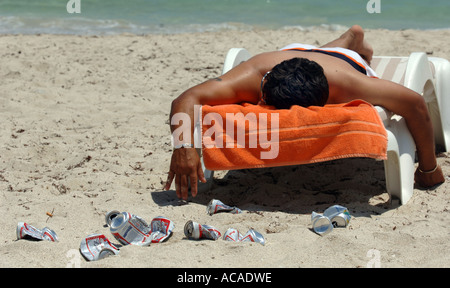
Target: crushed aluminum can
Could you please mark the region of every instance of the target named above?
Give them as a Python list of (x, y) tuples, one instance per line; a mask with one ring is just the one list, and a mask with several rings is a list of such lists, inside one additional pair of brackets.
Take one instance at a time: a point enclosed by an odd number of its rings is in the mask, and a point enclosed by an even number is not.
[(164, 217), (160, 216), (159, 217), (153, 218), (150, 225), (151, 229), (151, 235), (150, 233), (151, 242), (153, 243), (157, 243), (162, 242), (172, 235), (171, 234), (174, 228), (174, 225), (172, 221)]
[(242, 212), (239, 208), (226, 205), (219, 200), (214, 199), (212, 200), (211, 200), (207, 206), (207, 213), (210, 215), (212, 215), (219, 212), (229, 212), (233, 214), (238, 214)]
[(110, 221), (106, 218), (107, 223), (110, 227), (110, 231), (119, 242), (124, 245), (133, 244), (131, 245), (147, 246), (151, 243), (155, 243), (162, 242), (170, 236), (174, 227), (173, 222), (164, 217), (157, 217), (152, 220), (150, 226), (140, 217), (127, 212), (122, 212), (114, 216)]
[(236, 242), (254, 242), (259, 243), (263, 245), (265, 245), (265, 240), (262, 234), (258, 232), (253, 229), (251, 229), (244, 235), (241, 234), (238, 230), (233, 228), (229, 228), (225, 233), (223, 237), (223, 240)]
[(55, 232), (47, 227), (45, 227), (41, 230), (38, 229), (24, 222), (19, 222), (16, 229), (17, 239), (24, 239), (41, 240), (45, 240), (53, 242), (58, 241), (58, 238)]
[(323, 214), (324, 216), (329, 218), (334, 227), (347, 227), (351, 218), (350, 214), (347, 208), (339, 205), (335, 205), (326, 209)]
[(327, 234), (332, 231), (333, 227), (333, 226), (329, 218), (315, 212), (312, 212), (311, 218), (313, 230), (319, 235), (323, 235)]
[(347, 227), (351, 218), (350, 214), (347, 208), (339, 205), (333, 205), (324, 211), (323, 215), (312, 211), (311, 220), (313, 229), (316, 233), (320, 235), (324, 235), (332, 231), (333, 227)]
[(105, 221), (108, 227), (109, 227), (113, 219), (114, 218), (121, 213), (121, 212), (117, 210), (113, 210), (106, 213), (105, 217)]
[(237, 229), (231, 228), (229, 228), (225, 233), (223, 237), (223, 240), (237, 242), (239, 242), (242, 237), (240, 233)]
[(91, 234), (82, 240), (80, 244), (80, 252), (86, 260), (90, 261), (94, 261), (99, 260), (112, 255), (116, 255), (119, 253), (119, 249), (113, 244), (102, 234)]
[(221, 234), (217, 229), (212, 226), (208, 225), (202, 225), (196, 222), (190, 220), (185, 224), (184, 229), (184, 233), (187, 238), (196, 240), (201, 239), (207, 239), (216, 240), (220, 238)]

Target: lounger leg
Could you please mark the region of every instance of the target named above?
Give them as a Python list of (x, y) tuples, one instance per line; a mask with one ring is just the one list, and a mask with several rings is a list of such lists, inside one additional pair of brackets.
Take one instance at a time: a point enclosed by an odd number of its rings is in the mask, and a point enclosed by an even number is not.
[(203, 172), (206, 179), (208, 181), (213, 178), (214, 172), (214, 171), (207, 169), (204, 164), (203, 158), (201, 154), (201, 149), (197, 149), (197, 151), (199, 154), (201, 162)]
[(200, 147), (202, 147), (202, 138), (201, 117), (201, 106), (197, 106), (194, 118), (195, 123), (194, 130), (194, 146), (197, 147), (197, 151), (199, 155), (202, 167), (203, 172), (207, 182), (212, 183), (211, 179), (213, 178), (214, 171), (210, 170), (205, 167), (204, 160), (202, 156), (202, 151)]
[(445, 150), (450, 153), (450, 80), (450, 62), (447, 60), (442, 58), (430, 57), (429, 60), (433, 63), (435, 70), (435, 82), (437, 106), (438, 106), (441, 123), (441, 131), (443, 140), (442, 143), (436, 142), (444, 146)]
[[(228, 52), (225, 59), (222, 74), (224, 74), (242, 62), (248, 60), (251, 56), (247, 50), (243, 48), (231, 48)], [(199, 119), (196, 119), (196, 123), (194, 131), (194, 138), (196, 139), (197, 143), (196, 147), (201, 147), (201, 125), (200, 120), (201, 116), (199, 116)], [(199, 154), (201, 159), (202, 168), (206, 179), (207, 179), (208, 183), (212, 183), (212, 179), (215, 172), (207, 169), (204, 164), (203, 158), (201, 153), (201, 149), (198, 149)], [(199, 107), (198, 115), (201, 115), (201, 108)]]
[(386, 188), (392, 199), (398, 198), (401, 204), (406, 204), (412, 196), (414, 187), (414, 179), (415, 145), (412, 137), (409, 131), (406, 127), (405, 119), (393, 119), (387, 128), (388, 136), (388, 150), (387, 154), (388, 159), (384, 161), (386, 184)]

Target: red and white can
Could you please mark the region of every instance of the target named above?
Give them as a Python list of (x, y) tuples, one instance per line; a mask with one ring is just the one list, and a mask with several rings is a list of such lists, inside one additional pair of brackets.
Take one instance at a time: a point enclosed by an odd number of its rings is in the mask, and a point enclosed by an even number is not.
[(17, 239), (26, 239), (45, 240), (53, 242), (58, 241), (58, 238), (55, 232), (47, 227), (45, 227), (41, 230), (34, 227), (24, 222), (19, 222), (16, 229)]
[(242, 210), (236, 207), (229, 206), (225, 204), (219, 200), (214, 199), (210, 201), (207, 206), (207, 213), (210, 215), (217, 214), (215, 213), (222, 212), (228, 212), (233, 214), (237, 214), (242, 213)]
[(119, 242), (124, 245), (133, 244), (131, 245), (147, 246), (151, 243), (157, 243), (166, 240), (172, 233), (174, 226), (173, 222), (164, 217), (157, 217), (152, 220), (150, 226), (140, 217), (127, 212), (121, 212), (113, 217), (108, 218), (107, 223), (110, 227), (110, 231)]
[(262, 234), (253, 229), (248, 230), (248, 232), (244, 235), (241, 234), (238, 230), (233, 228), (229, 228), (225, 233), (223, 237), (223, 239), (227, 241), (240, 242), (254, 242), (259, 243), (263, 245), (265, 245), (265, 240)]
[(91, 234), (82, 240), (80, 244), (80, 251), (83, 256), (89, 261), (94, 261), (99, 260), (112, 255), (116, 255), (119, 253), (119, 249), (113, 244), (102, 234)]
[(202, 225), (196, 222), (190, 220), (185, 224), (184, 229), (184, 233), (187, 238), (196, 240), (201, 239), (207, 239), (216, 240), (220, 238), (221, 234), (217, 229), (212, 226), (208, 225)]

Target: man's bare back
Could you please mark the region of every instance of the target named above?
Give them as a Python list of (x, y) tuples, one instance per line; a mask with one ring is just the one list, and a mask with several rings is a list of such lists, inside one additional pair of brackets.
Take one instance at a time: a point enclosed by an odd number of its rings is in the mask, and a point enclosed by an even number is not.
[[(444, 178), (435, 158), (433, 129), (425, 102), (422, 96), (398, 84), (385, 80), (368, 77), (356, 70), (348, 63), (332, 56), (320, 53), (296, 51), (274, 51), (257, 55), (235, 67), (227, 73), (219, 77), (205, 82), (189, 89), (172, 102), (171, 117), (177, 113), (187, 113), (193, 120), (194, 114), (194, 105), (210, 105), (231, 104), (245, 102), (257, 104), (261, 99), (261, 81), (264, 75), (276, 65), (286, 60), (298, 57), (308, 59), (315, 62), (321, 66), (328, 82), (329, 90), (328, 104), (337, 103), (345, 103), (355, 99), (362, 99), (374, 105), (382, 106), (396, 114), (403, 116), (414, 139), (417, 147), (419, 166), (416, 173), (416, 181), (422, 186), (429, 187), (444, 182)], [(198, 154), (195, 149), (188, 148), (174, 149), (165, 189), (168, 190), (174, 178), (178, 197), (187, 199), (189, 183), (191, 183), (191, 192), (194, 197), (197, 193), (197, 181), (205, 181)], [(370, 64), (373, 53), (372, 47), (364, 39), (364, 33), (361, 27), (355, 25), (337, 39), (321, 47), (340, 47), (355, 51)], [(178, 127), (172, 124), (172, 131)]]

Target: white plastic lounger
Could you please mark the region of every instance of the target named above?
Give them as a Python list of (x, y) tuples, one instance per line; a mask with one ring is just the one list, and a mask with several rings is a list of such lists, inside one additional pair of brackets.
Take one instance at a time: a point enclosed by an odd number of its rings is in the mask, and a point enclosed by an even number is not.
[[(372, 61), (372, 67), (376, 72), (378, 77), (401, 84), (417, 92), (425, 97), (433, 125), (436, 143), (442, 146), (446, 151), (450, 151), (450, 63), (445, 59), (433, 57), (428, 58), (425, 53), (413, 53), (408, 57), (374, 57)], [(388, 136), (387, 158), (384, 162), (386, 183), (386, 189), (392, 199), (398, 198), (401, 204), (406, 204), (412, 196), (414, 186), (415, 156), (416, 146), (403, 118), (381, 107), (376, 106), (387, 132)], [(224, 63), (223, 74), (242, 62), (250, 58), (250, 54), (245, 48), (231, 48), (228, 53)], [(197, 143), (201, 143), (201, 128), (198, 121), (194, 133)], [(204, 165), (202, 161), (206, 179), (213, 178), (213, 171), (208, 170)]]

